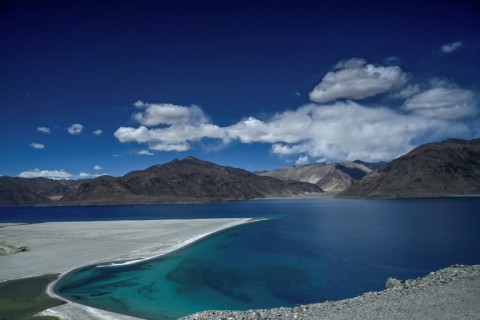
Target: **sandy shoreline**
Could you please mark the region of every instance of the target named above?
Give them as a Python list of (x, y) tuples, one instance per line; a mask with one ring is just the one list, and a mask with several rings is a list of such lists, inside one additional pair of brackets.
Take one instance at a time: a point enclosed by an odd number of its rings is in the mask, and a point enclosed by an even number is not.
[[(39, 275), (59, 273), (64, 274), (74, 269), (91, 264), (119, 262), (150, 259), (181, 248), (209, 235), (232, 227), (251, 222), (257, 220), (249, 218), (228, 218), (222, 219), (157, 220), (109, 221), (81, 222), (52, 222), (33, 224), (0, 224), (0, 246), (14, 248), (26, 247), (27, 251), (9, 254), (0, 256), (1, 265), (0, 272), (0, 281), (24, 278)], [(65, 319), (91, 320), (96, 319), (136, 319), (129, 317), (69, 302), (64, 305), (47, 310), (41, 315), (50, 315)], [(48, 290), (50, 295), (57, 297), (51, 290), (53, 283)]]

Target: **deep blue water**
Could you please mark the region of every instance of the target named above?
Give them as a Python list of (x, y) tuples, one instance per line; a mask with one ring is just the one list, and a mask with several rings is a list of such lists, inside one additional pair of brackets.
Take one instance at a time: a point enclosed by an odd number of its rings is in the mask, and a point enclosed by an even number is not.
[(414, 278), (453, 264), (480, 264), (480, 198), (438, 198), (432, 199), (384, 200), (348, 200), (340, 199), (244, 201), (218, 204), (42, 208), (0, 208), (0, 221), (36, 221), (134, 219), (236, 217), (269, 217), (269, 220), (248, 224), (219, 233), (184, 249), (156, 259), (133, 265), (113, 267), (89, 267), (78, 270), (65, 277), (57, 286), (56, 291), (70, 299), (96, 307), (149, 319), (168, 319), (207, 309), (243, 309), (285, 306), (353, 297), (365, 292), (383, 289), (387, 278), (392, 276), (401, 279)]

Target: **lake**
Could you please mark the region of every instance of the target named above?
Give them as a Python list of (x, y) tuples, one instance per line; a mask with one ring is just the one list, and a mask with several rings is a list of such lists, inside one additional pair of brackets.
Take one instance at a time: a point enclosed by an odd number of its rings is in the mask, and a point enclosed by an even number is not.
[(25, 222), (136, 219), (247, 217), (261, 217), (269, 219), (234, 228), (214, 235), (181, 250), (155, 259), (136, 264), (111, 267), (103, 265), (86, 267), (70, 273), (59, 282), (55, 289), (57, 293), (73, 301), (103, 309), (149, 319), (173, 319), (203, 310), (214, 309), (236, 309), (267, 308), (349, 298), (366, 292), (382, 290), (388, 277), (403, 279), (423, 276), (432, 271), (455, 264), (480, 264), (480, 198), (433, 198), (427, 199), (376, 200), (322, 199), (243, 201), (216, 204), (82, 207), (34, 207), (0, 208), (0, 221), (21, 221)]

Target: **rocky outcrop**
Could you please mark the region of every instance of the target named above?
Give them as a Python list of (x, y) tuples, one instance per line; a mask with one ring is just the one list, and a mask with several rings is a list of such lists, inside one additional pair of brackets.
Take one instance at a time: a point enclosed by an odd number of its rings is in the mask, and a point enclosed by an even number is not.
[(340, 197), (381, 198), (406, 197), (445, 196), (470, 195), (480, 195), (480, 139), (468, 140), (450, 139), (442, 142), (426, 144), (418, 147), (405, 155), (391, 162), (365, 177), (359, 182), (353, 185), (339, 195)]
[(363, 164), (346, 161), (339, 163), (320, 163), (302, 166), (293, 166), (280, 168), (272, 171), (262, 172), (258, 174), (264, 176), (268, 176), (283, 180), (292, 180), (313, 183), (317, 185), (325, 191), (340, 191), (345, 189), (355, 182), (359, 180), (372, 171), (372, 170)]

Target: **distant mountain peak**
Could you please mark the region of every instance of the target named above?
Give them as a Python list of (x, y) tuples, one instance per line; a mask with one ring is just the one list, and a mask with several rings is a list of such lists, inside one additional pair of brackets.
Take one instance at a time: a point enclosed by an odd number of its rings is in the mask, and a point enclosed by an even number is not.
[(356, 181), (372, 171), (372, 170), (363, 165), (345, 161), (341, 163), (318, 163), (299, 166), (292, 166), (280, 168), (270, 171), (258, 173), (259, 175), (272, 177), (283, 180), (290, 180), (313, 183), (317, 185), (324, 190), (329, 191), (336, 191), (343, 190)]
[(188, 156), (179, 161), (180, 164), (192, 165), (194, 166), (208, 168), (223, 169), (224, 167), (208, 161), (202, 160), (192, 156)]
[(190, 161), (199, 162), (204, 162), (204, 161), (192, 156), (188, 156), (184, 158), (183, 157), (182, 161), (187, 161), (192, 162)]

